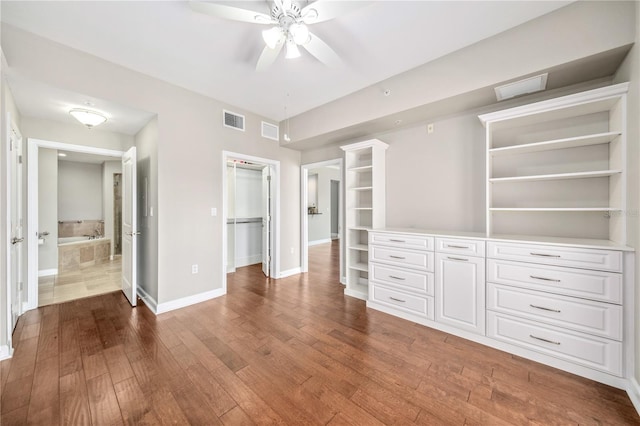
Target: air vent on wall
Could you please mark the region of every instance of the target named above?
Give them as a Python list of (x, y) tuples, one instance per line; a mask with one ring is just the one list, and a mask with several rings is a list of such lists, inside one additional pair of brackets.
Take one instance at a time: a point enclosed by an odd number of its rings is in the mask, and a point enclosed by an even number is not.
[(497, 100), (500, 101), (513, 98), (519, 96), (545, 90), (547, 81), (548, 74), (545, 73), (540, 75), (535, 76), (500, 86), (494, 88)]
[(262, 121), (262, 125), (261, 129), (262, 135), (264, 138), (273, 139), (271, 140), (279, 141), (279, 127), (273, 124)]
[(243, 131), (245, 130), (245, 119), (244, 115), (242, 115), (225, 110), (223, 110), (223, 125), (226, 127), (232, 128)]

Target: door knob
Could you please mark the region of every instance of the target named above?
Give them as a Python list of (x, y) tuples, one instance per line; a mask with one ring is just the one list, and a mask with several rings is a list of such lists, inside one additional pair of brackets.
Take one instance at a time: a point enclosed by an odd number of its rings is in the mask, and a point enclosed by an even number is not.
[(141, 232), (139, 231), (135, 232), (131, 232), (127, 234), (131, 236), (137, 235), (141, 235)]
[(18, 243), (20, 243), (24, 241), (24, 238), (16, 238), (14, 237), (11, 242), (13, 246), (14, 245)]

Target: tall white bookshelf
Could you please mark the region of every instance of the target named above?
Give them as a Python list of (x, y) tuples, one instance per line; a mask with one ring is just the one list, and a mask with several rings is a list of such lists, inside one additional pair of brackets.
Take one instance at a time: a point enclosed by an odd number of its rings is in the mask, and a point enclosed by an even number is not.
[(346, 283), (345, 294), (354, 297), (367, 300), (368, 296), (368, 233), (371, 229), (385, 227), (385, 152), (389, 145), (381, 141), (374, 139), (340, 147), (345, 151), (345, 215), (346, 237), (345, 245), (347, 250), (346, 263)]
[(626, 244), (626, 95), (629, 83), (622, 83), (532, 104), (478, 116), (486, 128), (486, 169), (487, 173), (486, 196), (486, 236), (511, 235), (545, 236), (609, 240), (622, 244)]

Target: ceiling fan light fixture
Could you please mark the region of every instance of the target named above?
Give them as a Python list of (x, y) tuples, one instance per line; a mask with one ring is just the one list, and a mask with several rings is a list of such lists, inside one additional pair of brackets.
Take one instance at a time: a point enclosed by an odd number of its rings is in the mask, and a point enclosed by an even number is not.
[(107, 118), (103, 115), (97, 112), (84, 109), (75, 108), (70, 110), (69, 113), (77, 120), (88, 128), (90, 129), (103, 123), (107, 121)]
[(275, 26), (270, 29), (262, 31), (262, 35), (266, 45), (270, 48), (273, 49), (279, 44), (283, 36), (283, 31), (279, 26)]
[(309, 42), (310, 38), (309, 28), (303, 23), (294, 23), (290, 26), (289, 30), (294, 42), (298, 45), (303, 45)]
[(286, 44), (286, 51), (285, 58), (288, 59), (292, 59), (299, 58), (301, 55), (300, 50), (299, 50), (297, 45), (296, 44), (293, 40), (288, 40)]

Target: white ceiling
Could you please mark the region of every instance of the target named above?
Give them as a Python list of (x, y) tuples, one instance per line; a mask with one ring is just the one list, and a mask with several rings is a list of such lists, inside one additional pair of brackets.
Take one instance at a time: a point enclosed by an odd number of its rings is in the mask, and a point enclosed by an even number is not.
[[(331, 46), (344, 60), (343, 66), (329, 69), (305, 52), (300, 59), (286, 60), (282, 55), (268, 71), (259, 74), (253, 69), (264, 44), (261, 38), (262, 25), (228, 21), (196, 13), (183, 1), (1, 1), (1, 21), (115, 63), (278, 121), (294, 116), (403, 72), (564, 6), (571, 1), (385, 1), (363, 2), (361, 7), (345, 16), (311, 26), (311, 30)], [(30, 83), (16, 76), (9, 82), (22, 114), (53, 117), (60, 113), (60, 103), (83, 101), (83, 96), (50, 91), (43, 87), (27, 87)], [(267, 12), (269, 7), (266, 1), (234, 1), (233, 5)], [(101, 110), (115, 118), (121, 116), (108, 109), (120, 107), (106, 104)], [(35, 92), (46, 92), (41, 103)], [(131, 133), (132, 127), (122, 133)]]

